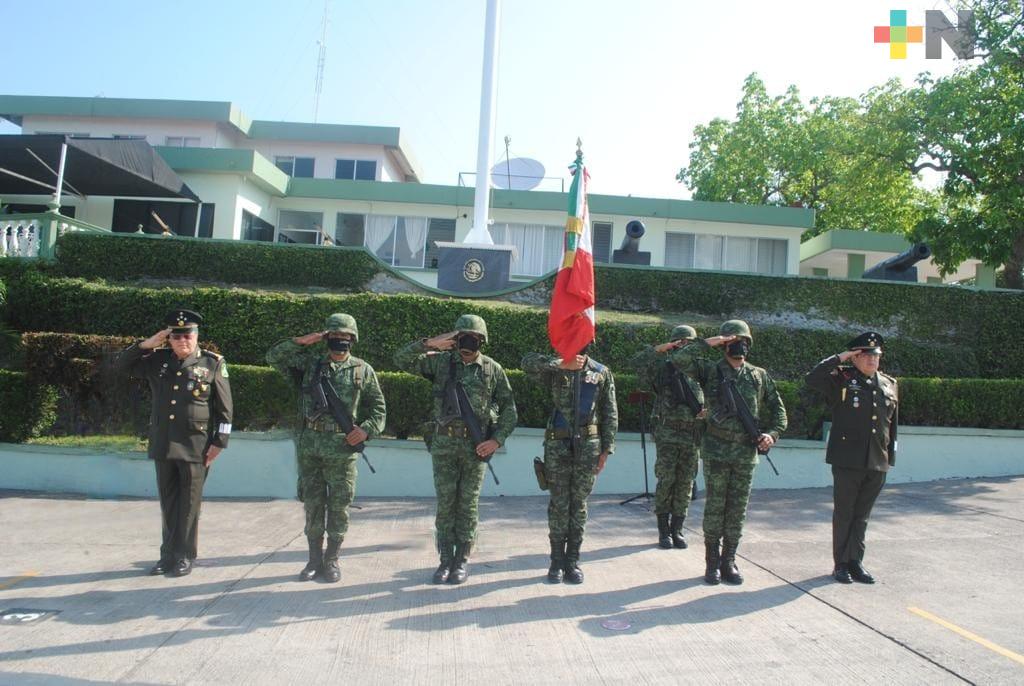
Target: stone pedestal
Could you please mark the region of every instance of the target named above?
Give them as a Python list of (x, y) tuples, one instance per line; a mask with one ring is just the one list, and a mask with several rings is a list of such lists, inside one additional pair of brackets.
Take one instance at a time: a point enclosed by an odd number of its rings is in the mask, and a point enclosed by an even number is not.
[(516, 247), (509, 245), (501, 245), (443, 242), (439, 241), (435, 243), (439, 249), (438, 270), (438, 288), (455, 293), (467, 294), (492, 292), (506, 288), (510, 285), (510, 267)]

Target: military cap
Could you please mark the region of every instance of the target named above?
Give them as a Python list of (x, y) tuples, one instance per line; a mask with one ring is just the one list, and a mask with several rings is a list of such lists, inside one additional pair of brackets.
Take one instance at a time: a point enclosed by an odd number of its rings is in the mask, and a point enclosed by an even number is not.
[(686, 325), (678, 325), (673, 328), (670, 337), (670, 341), (675, 341), (683, 339), (694, 339), (697, 337), (697, 333), (693, 327)]
[(752, 345), (752, 336), (748, 324), (742, 320), (735, 319), (729, 320), (723, 323), (720, 328), (720, 335), (725, 336), (733, 335), (747, 338)]
[(878, 333), (873, 331), (869, 331), (861, 334), (850, 341), (847, 346), (849, 350), (855, 350), (869, 354), (878, 355), (882, 354), (882, 347), (884, 344), (884, 338)]
[(358, 342), (358, 331), (355, 318), (350, 315), (342, 313), (335, 313), (328, 316), (325, 323), (325, 330), (330, 333), (347, 333), (352, 336), (354, 342)]
[(203, 320), (202, 316), (198, 313), (194, 311), (182, 308), (170, 311), (165, 317), (164, 323), (171, 328), (171, 333), (190, 333), (196, 331), (199, 325)]

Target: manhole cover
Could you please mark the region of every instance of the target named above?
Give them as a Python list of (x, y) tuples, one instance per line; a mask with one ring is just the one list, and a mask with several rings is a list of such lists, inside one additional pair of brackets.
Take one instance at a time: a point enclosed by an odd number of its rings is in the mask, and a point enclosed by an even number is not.
[(601, 626), (607, 630), (618, 631), (622, 631), (631, 628), (631, 624), (625, 621), (619, 620), (605, 620), (601, 622)]
[(21, 625), (39, 622), (54, 616), (60, 613), (60, 611), (54, 610), (33, 609), (23, 608), (11, 608), (0, 613), (0, 624), (7, 625)]

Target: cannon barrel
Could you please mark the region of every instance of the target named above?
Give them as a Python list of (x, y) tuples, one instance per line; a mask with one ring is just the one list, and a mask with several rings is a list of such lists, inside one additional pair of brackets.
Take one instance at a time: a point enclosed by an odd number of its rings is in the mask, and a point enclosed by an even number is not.
[(645, 226), (640, 220), (633, 220), (628, 222), (625, 228), (625, 235), (619, 250), (626, 253), (635, 253), (639, 252), (639, 246), (640, 238), (644, 236), (645, 232)]
[[(917, 280), (916, 263), (929, 258), (933, 252), (926, 243), (916, 243), (906, 250), (877, 264), (863, 273), (863, 278), (898, 280)], [(909, 278), (912, 272), (913, 278)]]

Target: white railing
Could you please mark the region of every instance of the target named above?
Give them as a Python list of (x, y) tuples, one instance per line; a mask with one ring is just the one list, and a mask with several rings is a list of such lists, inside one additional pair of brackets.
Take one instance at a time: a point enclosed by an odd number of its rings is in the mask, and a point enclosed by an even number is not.
[(36, 258), (47, 252), (44, 244), (48, 233), (51, 237), (48, 243), (50, 250), (42, 257), (52, 257), (52, 247), (58, 237), (70, 232), (109, 233), (109, 230), (54, 213), (38, 213), (36, 214), (0, 215), (0, 258), (10, 257)]

